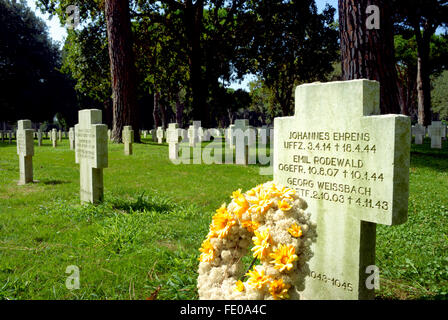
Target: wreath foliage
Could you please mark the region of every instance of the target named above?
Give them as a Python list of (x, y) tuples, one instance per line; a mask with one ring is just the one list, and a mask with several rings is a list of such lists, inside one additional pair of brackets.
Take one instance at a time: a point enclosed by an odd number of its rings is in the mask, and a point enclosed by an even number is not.
[[(300, 274), (310, 252), (306, 252), (311, 240), (308, 235), (310, 226), (309, 216), (305, 213), (306, 203), (296, 195), (295, 190), (278, 185), (272, 182), (267, 182), (250, 190), (245, 193), (241, 193), (241, 189), (234, 192), (231, 196), (232, 200), (229, 205), (223, 204), (216, 212), (210, 225), (209, 232), (200, 249), (198, 281), (197, 285), (200, 299), (216, 300), (221, 299), (249, 299), (253, 300), (270, 299), (297, 299)], [(247, 253), (252, 245), (251, 254), (255, 259), (245, 274), (242, 259)]]

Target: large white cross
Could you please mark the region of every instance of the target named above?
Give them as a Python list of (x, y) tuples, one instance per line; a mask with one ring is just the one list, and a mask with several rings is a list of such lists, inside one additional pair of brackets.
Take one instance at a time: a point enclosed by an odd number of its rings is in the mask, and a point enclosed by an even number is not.
[(297, 86), (295, 94), (295, 116), (276, 118), (274, 126), (274, 181), (296, 189), (299, 196), (307, 202), (311, 219), (315, 226), (315, 239), (310, 248), (312, 255), (299, 278), (300, 295), (306, 299), (368, 299), (374, 296), (374, 288), (367, 283), (369, 273), (367, 267), (375, 265), (376, 224), (393, 225), (404, 223), (407, 219), (410, 148), (410, 118), (402, 115), (380, 115), (379, 102), (379, 82), (366, 80), (355, 80), (344, 82), (316, 83)]
[(101, 124), (102, 120), (102, 110), (94, 109), (79, 110), (79, 123), (75, 125), (75, 147), (76, 163), (80, 163), (80, 195), (81, 203), (95, 203), (103, 201), (103, 168), (108, 168), (108, 150), (107, 125)]

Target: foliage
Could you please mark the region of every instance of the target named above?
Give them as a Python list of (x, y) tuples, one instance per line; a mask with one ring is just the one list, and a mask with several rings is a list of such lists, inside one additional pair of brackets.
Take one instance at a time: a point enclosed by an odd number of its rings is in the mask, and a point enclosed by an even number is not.
[(448, 120), (448, 70), (446, 70), (433, 80), (432, 101), (432, 111), (438, 113), (441, 120)]
[(58, 71), (61, 59), (58, 47), (49, 38), (45, 23), (34, 14), (26, 5), (24, 1), (19, 2), (0, 0), (0, 24), (2, 31), (0, 35), (0, 84), (2, 91), (0, 98), (0, 107), (2, 111), (2, 118), (6, 120), (31, 119), (36, 122), (51, 118), (57, 111), (61, 111), (70, 116), (76, 106), (72, 89), (72, 83)]
[[(415, 35), (407, 30), (401, 29), (395, 37), (395, 52), (400, 85), (403, 97), (408, 106), (409, 113), (415, 120), (417, 117), (417, 61), (418, 57), (417, 52), (417, 43)], [(428, 63), (428, 68), (432, 79), (437, 78), (440, 73), (448, 68), (447, 62), (448, 60), (448, 39), (446, 35), (433, 35), (431, 38), (430, 47), (430, 51)], [(436, 104), (432, 103), (433, 107)]]
[[(225, 85), (249, 72), (259, 74), (275, 96), (275, 106), (282, 108), (282, 115), (291, 109), (292, 89), (296, 83), (323, 79), (332, 69), (331, 64), (337, 56), (337, 31), (333, 24), (334, 9), (328, 9), (319, 15), (312, 0), (297, 2), (270, 1), (265, 3), (260, 1), (184, 1), (137, 1), (130, 1), (139, 88), (139, 102), (152, 108), (152, 103), (148, 103), (148, 95), (160, 94), (161, 117), (171, 122), (180, 111), (187, 119), (202, 120), (204, 125), (227, 125), (232, 121), (237, 110), (247, 111), (250, 101), (242, 97), (240, 92), (226, 90)], [(64, 49), (64, 71), (70, 73), (77, 83), (76, 88), (81, 98), (87, 97), (100, 104), (109, 99), (110, 83), (108, 69), (105, 29), (101, 1), (90, 0), (82, 3), (81, 21), (87, 21), (79, 31), (70, 31)], [(58, 0), (39, 0), (42, 9), (57, 15), (62, 23), (66, 18), (65, 7), (70, 4), (79, 5), (78, 1)], [(222, 101), (235, 101), (239, 106), (225, 105)]]
[[(261, 76), (264, 82), (274, 95), (276, 101), (279, 105), (283, 116), (289, 115), (292, 110), (293, 103), (292, 99), (294, 86), (306, 82), (323, 80), (333, 70), (332, 63), (337, 59), (338, 42), (337, 44), (338, 32), (334, 24), (334, 15), (335, 9), (327, 6), (322, 14), (318, 14), (314, 1), (308, 0), (306, 1), (250, 1), (252, 11), (255, 16), (253, 25), (248, 32), (254, 34), (244, 53), (243, 65), (249, 65), (251, 71)], [(252, 61), (252, 65), (247, 63)]]

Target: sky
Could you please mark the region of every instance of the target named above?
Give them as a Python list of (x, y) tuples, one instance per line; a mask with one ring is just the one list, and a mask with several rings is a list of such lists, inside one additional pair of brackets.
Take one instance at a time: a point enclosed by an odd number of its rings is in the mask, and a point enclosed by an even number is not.
[[(49, 29), (49, 34), (51, 38), (55, 41), (59, 41), (61, 48), (67, 34), (65, 26), (61, 26), (58, 17), (55, 16), (50, 19), (50, 14), (41, 14), (40, 10), (36, 10), (35, 0), (27, 0), (28, 6), (41, 18), (45, 21)], [(250, 75), (245, 77), (241, 83), (232, 83), (229, 88), (237, 89), (241, 88), (248, 91), (248, 83), (256, 78), (252, 75)], [(336, 8), (337, 6), (338, 0), (316, 0), (316, 4), (319, 12), (323, 10), (327, 3)]]

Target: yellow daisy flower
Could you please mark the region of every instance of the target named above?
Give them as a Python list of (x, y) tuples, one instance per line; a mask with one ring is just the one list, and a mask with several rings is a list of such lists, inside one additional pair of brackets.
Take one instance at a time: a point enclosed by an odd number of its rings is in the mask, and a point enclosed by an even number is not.
[(279, 190), (276, 185), (273, 182), (269, 188), (269, 193), (274, 197), (278, 197), (282, 196), (282, 192), (280, 188)]
[(280, 192), (281, 193), (281, 197), (288, 199), (293, 200), (293, 195), (297, 194), (295, 193), (297, 192), (293, 189), (285, 187), (283, 187)]
[(273, 202), (272, 200), (262, 199), (260, 199), (252, 204), (249, 208), (250, 211), (254, 213), (261, 214), (263, 214), (272, 206)]
[(255, 187), (251, 189), (246, 192), (246, 195), (251, 197), (256, 196), (256, 195), (263, 186), (263, 185), (260, 184)]
[(283, 211), (289, 211), (292, 207), (286, 199), (284, 199), (282, 200), (277, 202), (278, 208)]
[(221, 207), (213, 217), (212, 219), (212, 223), (210, 227), (209, 237), (217, 237), (222, 239), (222, 238), (226, 237), (232, 226), (236, 224), (236, 220), (235, 219), (225, 208)]
[(270, 279), (269, 275), (265, 275), (264, 269), (259, 271), (254, 266), (254, 270), (247, 273), (246, 276), (249, 276), (247, 283), (254, 288), (258, 289), (262, 289), (269, 281)]
[(236, 208), (234, 209), (234, 213), (240, 220), (242, 216), (245, 212), (246, 212), (249, 207), (249, 204), (243, 194), (241, 194), (241, 189), (237, 189), (239, 190), (233, 192), (232, 195), (232, 197), (236, 205)]
[(254, 252), (252, 257), (255, 257), (261, 260), (262, 259), (268, 256), (269, 252), (270, 252), (270, 248), (273, 244), (272, 239), (269, 233), (269, 229), (267, 227), (267, 229), (260, 233), (256, 230), (254, 231), (255, 235), (252, 239), (255, 245), (255, 246), (250, 250)]
[(210, 239), (208, 239), (203, 242), (201, 247), (198, 251), (202, 252), (199, 258), (200, 261), (203, 262), (210, 262), (214, 260), (215, 256), (215, 252), (213, 247), (209, 240)]
[(293, 267), (293, 262), (297, 260), (299, 258), (298, 257), (295, 253), (295, 249), (293, 245), (288, 246), (283, 244), (280, 244), (278, 248), (274, 252), (270, 254), (270, 257), (274, 259), (270, 262), (274, 264), (274, 268), (282, 272), (286, 269), (288, 271), (292, 269)]
[(245, 289), (243, 282), (240, 280), (238, 280), (235, 285), (234, 290), (240, 292), (244, 291)]
[(249, 232), (253, 233), (257, 228), (258, 230), (259, 224), (257, 222), (249, 220), (245, 221), (242, 221), (241, 223), (242, 227), (246, 228)]
[(288, 231), (292, 236), (297, 238), (301, 237), (303, 233), (300, 225), (299, 227), (295, 222), (293, 225), (292, 224), (288, 230)]
[(290, 284), (285, 284), (282, 279), (278, 279), (280, 280), (274, 280), (270, 283), (269, 290), (269, 291), (274, 299), (276, 300), (289, 298), (288, 291), (291, 286)]

